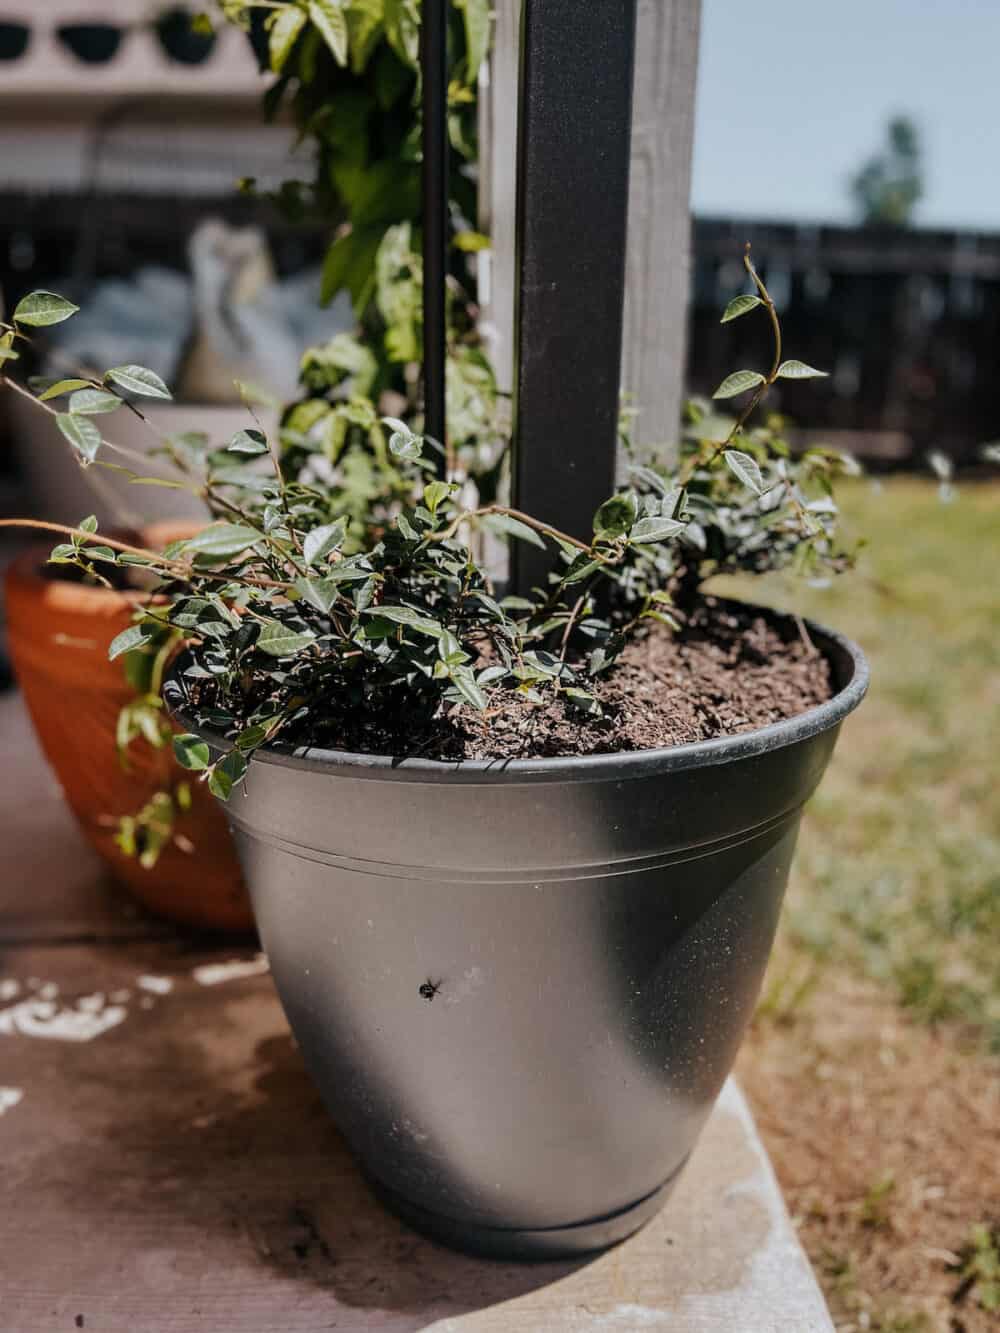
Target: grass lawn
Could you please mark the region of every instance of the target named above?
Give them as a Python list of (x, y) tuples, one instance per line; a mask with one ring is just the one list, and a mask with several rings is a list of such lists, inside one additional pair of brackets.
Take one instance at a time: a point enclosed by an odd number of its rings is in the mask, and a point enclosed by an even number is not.
[[(789, 1198), (842, 1328), (955, 1332), (1000, 1327), (1000, 1286), (989, 1284), (1000, 1209), (1000, 780), (1000, 487), (969, 484), (943, 505), (931, 483), (897, 480), (857, 483), (845, 493), (848, 530), (869, 540), (857, 573), (822, 591), (777, 581), (738, 590), (840, 627), (861, 643), (872, 662), (873, 684), (868, 701), (845, 726), (832, 768), (807, 812), (779, 943), (741, 1070), (757, 1108)], [(976, 1249), (967, 1250), (975, 1224), (986, 1224)]]

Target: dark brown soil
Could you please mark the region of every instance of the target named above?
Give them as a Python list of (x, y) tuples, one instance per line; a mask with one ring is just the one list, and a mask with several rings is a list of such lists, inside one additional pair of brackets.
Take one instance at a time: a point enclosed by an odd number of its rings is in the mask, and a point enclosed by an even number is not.
[(607, 676), (581, 679), (601, 705), (601, 717), (589, 716), (549, 688), (540, 702), (514, 690), (494, 690), (484, 712), (462, 704), (431, 718), (415, 709), (374, 716), (359, 708), (337, 716), (331, 709), (321, 729), (310, 718), (307, 732), (285, 731), (283, 742), (351, 752), (447, 760), (497, 760), (584, 756), (669, 747), (748, 732), (797, 715), (831, 698), (830, 666), (797, 620), (707, 598), (683, 629), (676, 632), (659, 625), (629, 644)]
[[(827, 700), (832, 695), (829, 664), (794, 622), (708, 600), (685, 629), (678, 634), (660, 626), (626, 648), (615, 668), (592, 689), (606, 715), (592, 720), (568, 711), (558, 697), (539, 705), (514, 692), (482, 714), (464, 707), (448, 719), (449, 731), (461, 730), (461, 757), (478, 759), (547, 757), (594, 754), (672, 746), (750, 731), (798, 714)], [(448, 738), (448, 757), (454, 757), (456, 736)]]

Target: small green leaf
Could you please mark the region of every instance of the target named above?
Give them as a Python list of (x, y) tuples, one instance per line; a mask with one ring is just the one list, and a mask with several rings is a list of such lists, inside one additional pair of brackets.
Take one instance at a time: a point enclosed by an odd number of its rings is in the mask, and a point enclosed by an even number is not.
[(4, 344), (0, 346), (0, 364), (7, 361), (18, 360), (21, 354), (15, 350), (9, 345)]
[(419, 632), (435, 638), (439, 637), (443, 631), (442, 626), (411, 608), (403, 606), (379, 606), (366, 609), (365, 614), (378, 617), (414, 629)]
[(713, 399), (727, 399), (743, 393), (765, 382), (765, 377), (758, 372), (744, 369), (731, 374), (724, 379), (713, 395)]
[(269, 45), (269, 58), (272, 71), (276, 73), (281, 72), (306, 20), (306, 12), (296, 7), (288, 6), (273, 14), (270, 26)]
[(641, 465), (631, 465), (628, 470), (631, 474), (649, 490), (654, 491), (664, 497), (668, 492), (667, 482), (652, 468)]
[(666, 517), (648, 517), (638, 521), (632, 529), (630, 535), (631, 541), (637, 543), (656, 543), (671, 539), (684, 531), (686, 523)]
[(761, 471), (756, 461), (746, 453), (732, 449), (727, 449), (724, 456), (726, 463), (742, 484), (759, 496), (763, 494), (765, 488)]
[(462, 665), (451, 669), (450, 678), (458, 691), (468, 703), (480, 711), (486, 708), (488, 700), (480, 688), (471, 669)]
[(224, 523), (210, 526), (183, 542), (182, 549), (184, 553), (218, 558), (236, 555), (263, 540), (262, 534), (256, 530), (245, 525)]
[(729, 322), (753, 310), (762, 304), (761, 299), (755, 295), (745, 294), (736, 297), (729, 302), (721, 319), (721, 323)]
[(593, 523), (594, 533), (599, 536), (613, 538), (623, 535), (629, 531), (637, 517), (637, 500), (632, 492), (613, 496), (602, 504), (594, 516)]
[(110, 369), (105, 374), (105, 381), (111, 381), (127, 391), (140, 396), (169, 400), (172, 395), (161, 378), (152, 371), (139, 365), (128, 364)]
[(131, 625), (115, 637), (109, 646), (107, 659), (112, 660), (145, 644), (155, 631), (156, 627), (147, 624)]
[(208, 787), (212, 794), (221, 801), (228, 800), (234, 786), (245, 776), (249, 760), (237, 750), (231, 750), (213, 765), (208, 778)]
[(338, 64), (343, 67), (347, 65), (348, 55), (348, 33), (345, 13), (336, 0), (308, 0), (308, 15), (319, 31)]
[(46, 401), (70, 392), (91, 387), (87, 380), (70, 378), (59, 380), (49, 386), (38, 395), (39, 401)]
[(13, 316), (14, 322), (37, 327), (49, 326), (62, 322), (78, 312), (79, 307), (62, 297), (47, 291), (35, 291), (24, 297), (15, 308)]
[(417, 461), (422, 457), (423, 443), (422, 437), (415, 434), (403, 421), (393, 418), (383, 418), (383, 424), (390, 429), (389, 448), (393, 455), (406, 461)]
[(330, 524), (315, 528), (306, 535), (303, 542), (303, 557), (307, 565), (317, 565), (328, 555), (342, 546), (347, 533), (347, 519), (341, 518)]
[(799, 360), (791, 359), (783, 362), (777, 370), (777, 377), (788, 379), (808, 379), (828, 377), (828, 373), (814, 368)]
[(227, 451), (250, 455), (260, 455), (268, 452), (267, 438), (259, 429), (242, 429), (233, 435), (227, 447)]
[(180, 765), (187, 770), (196, 771), (204, 770), (209, 766), (210, 758), (209, 746), (195, 734), (185, 733), (173, 736), (173, 750), (175, 758)]
[(425, 505), (434, 516), (440, 504), (452, 494), (455, 488), (453, 484), (441, 481), (433, 481), (424, 487), (423, 496)]
[(492, 247), (492, 240), (488, 235), (472, 230), (464, 230), (455, 234), (452, 243), (455, 248), (466, 253), (473, 253), (488, 250)]
[(278, 657), (291, 656), (308, 647), (315, 642), (315, 635), (309, 630), (296, 630), (275, 619), (268, 619), (264, 623), (256, 642), (256, 647), (271, 656)]
[(55, 418), (57, 427), (88, 463), (93, 461), (102, 443), (101, 433), (97, 426), (85, 416), (77, 416), (67, 413), (58, 413)]
[(115, 410), (122, 405), (122, 401), (117, 395), (103, 390), (88, 387), (72, 393), (68, 406), (70, 412), (86, 415), (93, 415), (107, 413)]
[(569, 687), (564, 690), (565, 697), (571, 701), (578, 709), (591, 716), (600, 716), (602, 711), (599, 703), (593, 695), (577, 687)]

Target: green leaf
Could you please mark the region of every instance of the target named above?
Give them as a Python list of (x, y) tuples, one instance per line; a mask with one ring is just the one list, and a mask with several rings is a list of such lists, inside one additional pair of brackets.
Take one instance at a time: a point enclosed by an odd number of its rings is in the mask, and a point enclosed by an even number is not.
[(791, 359), (783, 362), (777, 370), (777, 377), (788, 379), (808, 379), (828, 377), (828, 373), (814, 368), (799, 360)]
[(577, 687), (569, 687), (564, 690), (565, 695), (578, 709), (591, 716), (600, 716), (602, 711), (599, 703), (593, 695)]
[(88, 463), (93, 461), (102, 443), (102, 437), (99, 429), (89, 418), (72, 415), (68, 413), (58, 413), (55, 418), (58, 428)]
[(382, 424), (390, 429), (389, 448), (393, 455), (406, 461), (417, 461), (422, 457), (423, 441), (422, 436), (416, 435), (402, 420), (388, 417), (382, 419)]
[(301, 578), (295, 581), (294, 588), (304, 600), (324, 614), (328, 612), (339, 594), (339, 583), (335, 580), (313, 580)]
[(342, 546), (347, 534), (347, 519), (341, 518), (331, 524), (315, 528), (306, 535), (303, 542), (303, 557), (307, 565), (317, 565), (328, 555)]
[(0, 346), (0, 364), (7, 361), (18, 360), (21, 354), (5, 343), (4, 344)]
[(208, 745), (196, 735), (191, 733), (186, 733), (173, 736), (173, 750), (175, 759), (185, 770), (198, 771), (206, 769), (210, 762), (210, 750)]
[(140, 396), (169, 400), (172, 395), (161, 378), (152, 371), (139, 365), (128, 364), (110, 369), (104, 374), (105, 381), (111, 381), (127, 391)]
[(613, 538), (623, 535), (629, 531), (637, 517), (637, 499), (631, 492), (611, 497), (600, 506), (593, 519), (593, 530), (596, 535)]
[(629, 466), (629, 472), (649, 490), (654, 491), (664, 497), (668, 492), (667, 482), (651, 467), (633, 464)]
[(452, 484), (441, 481), (433, 481), (424, 487), (423, 493), (424, 503), (430, 512), (435, 516), (440, 503), (451, 496), (456, 487)]
[(480, 711), (486, 708), (488, 700), (480, 688), (471, 669), (462, 665), (451, 669), (450, 678), (458, 691), (468, 703)]
[(368, 608), (363, 614), (374, 616), (414, 629), (421, 633), (437, 638), (442, 634), (443, 628), (439, 623), (428, 618), (411, 608), (403, 606), (379, 606)]
[(721, 319), (720, 323), (726, 323), (748, 313), (762, 304), (761, 299), (755, 295), (745, 294), (736, 297), (729, 302)]
[(668, 540), (680, 534), (686, 527), (685, 523), (666, 517), (649, 517), (640, 520), (635, 524), (630, 533), (630, 541), (637, 543), (656, 543)]
[(454, 248), (465, 253), (474, 253), (492, 249), (492, 240), (487, 234), (470, 230), (464, 230), (455, 234), (451, 242)]
[(259, 429), (242, 429), (233, 435), (227, 447), (227, 451), (250, 455), (260, 455), (268, 452), (268, 446), (266, 437)]
[(108, 660), (112, 660), (145, 644), (156, 631), (156, 627), (148, 624), (131, 625), (115, 637), (109, 646), (108, 653)]
[(182, 543), (182, 548), (185, 553), (209, 556), (215, 558), (232, 556), (240, 553), (263, 539), (261, 533), (245, 525), (224, 523), (212, 525)]
[(308, 647), (315, 642), (315, 634), (308, 630), (296, 630), (275, 619), (268, 619), (264, 623), (256, 642), (256, 647), (271, 656), (278, 657), (291, 656)]
[(208, 777), (208, 787), (212, 794), (221, 801), (228, 800), (233, 788), (245, 775), (249, 762), (245, 756), (236, 750), (232, 750), (215, 763)]
[(38, 396), (39, 401), (45, 401), (79, 389), (85, 389), (91, 387), (87, 380), (70, 378), (58, 380), (49, 386), (42, 392)]
[(173, 481), (163, 478), (132, 476), (129, 480), (129, 484), (135, 485), (152, 486), (164, 488), (183, 490), (191, 492), (192, 488), (191, 484)]
[(272, 71), (276, 73), (281, 72), (301, 30), (306, 20), (306, 13), (297, 7), (287, 6), (274, 14), (270, 25), (269, 46), (269, 60)]
[(62, 322), (78, 312), (79, 307), (62, 297), (47, 291), (35, 291), (24, 297), (15, 308), (13, 316), (14, 322), (37, 327), (49, 326)]
[(713, 395), (713, 399), (724, 399), (736, 396), (765, 382), (765, 377), (758, 372), (744, 369), (731, 374), (724, 379)]
[(319, 30), (338, 65), (347, 66), (348, 56), (348, 35), (346, 17), (343, 10), (337, 0), (308, 0), (308, 15)]
[(765, 488), (762, 475), (758, 464), (749, 454), (733, 449), (727, 449), (724, 455), (726, 463), (742, 484), (759, 496), (763, 494)]
[(117, 395), (103, 390), (88, 387), (73, 392), (68, 405), (69, 412), (87, 415), (93, 415), (107, 413), (115, 410), (122, 405), (122, 401)]

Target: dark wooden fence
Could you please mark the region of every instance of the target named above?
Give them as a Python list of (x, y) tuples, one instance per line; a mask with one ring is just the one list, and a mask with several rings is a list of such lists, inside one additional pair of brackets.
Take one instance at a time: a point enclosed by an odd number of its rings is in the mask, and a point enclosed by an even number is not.
[(788, 354), (831, 372), (829, 380), (783, 385), (775, 403), (814, 438), (822, 437), (889, 463), (913, 462), (931, 449), (942, 449), (960, 463), (972, 461), (980, 444), (1000, 438), (997, 385), (1000, 362), (1000, 235), (920, 230), (821, 227), (704, 218), (694, 222), (688, 382), (692, 390), (709, 394), (732, 368), (767, 368), (770, 352), (767, 322), (750, 317), (719, 327), (720, 308), (747, 285), (741, 260), (745, 241), (751, 241), (754, 257), (781, 314)]

